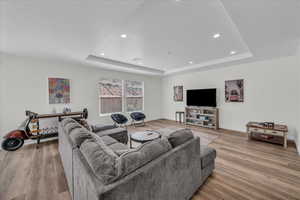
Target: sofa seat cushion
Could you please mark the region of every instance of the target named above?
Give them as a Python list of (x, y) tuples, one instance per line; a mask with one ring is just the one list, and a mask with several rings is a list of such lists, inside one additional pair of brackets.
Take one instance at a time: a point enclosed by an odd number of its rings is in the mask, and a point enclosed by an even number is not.
[(101, 138), (106, 145), (110, 145), (116, 143), (118, 143), (118, 141), (111, 137), (106, 135), (102, 136)]
[(101, 131), (117, 128), (117, 126), (115, 125), (106, 125), (98, 124), (96, 125), (92, 125), (91, 127), (92, 131), (96, 133)]
[(109, 129), (97, 132), (94, 133), (101, 137), (102, 136), (107, 135), (111, 135), (118, 134), (124, 132), (125, 134), (126, 130), (127, 129), (121, 128), (112, 128), (114, 129)]
[(110, 144), (109, 147), (119, 156), (124, 153), (128, 152), (130, 149), (128, 146), (122, 143), (117, 142), (117, 143)]
[(69, 135), (72, 142), (73, 142), (74, 146), (80, 147), (83, 142), (87, 139), (88, 139), (92, 138), (91, 133), (92, 132), (89, 132), (86, 128), (82, 128), (78, 127), (80, 128), (75, 128), (71, 131)]
[(165, 128), (163, 129), (157, 130), (162, 136), (167, 138), (171, 144), (173, 148), (174, 148), (194, 138), (194, 136), (191, 130), (190, 129), (180, 128)]
[(216, 157), (216, 150), (213, 148), (206, 146), (202, 145), (200, 148), (201, 167), (203, 169), (208, 166), (212, 164), (212, 162), (213, 164)]
[(115, 139), (119, 142), (124, 143), (124, 144), (127, 143), (128, 139), (127, 130), (124, 128), (115, 128), (106, 130), (103, 131), (95, 132), (95, 134), (101, 137), (106, 135), (111, 137)]

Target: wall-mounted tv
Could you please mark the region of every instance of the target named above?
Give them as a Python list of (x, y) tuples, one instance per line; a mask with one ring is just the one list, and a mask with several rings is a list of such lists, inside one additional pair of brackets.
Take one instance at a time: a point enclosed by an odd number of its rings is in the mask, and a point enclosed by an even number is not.
[(216, 107), (216, 88), (212, 88), (214, 89), (203, 89), (187, 90), (187, 106), (195, 106), (212, 107)]

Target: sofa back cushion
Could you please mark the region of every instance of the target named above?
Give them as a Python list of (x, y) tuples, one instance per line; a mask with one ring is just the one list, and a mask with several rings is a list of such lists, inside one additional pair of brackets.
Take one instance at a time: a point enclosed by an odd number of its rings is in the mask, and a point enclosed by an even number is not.
[(119, 163), (122, 176), (128, 175), (128, 174), (141, 167), (170, 150), (172, 148), (170, 144), (167, 139), (163, 138), (164, 139), (157, 139), (150, 142), (145, 143), (137, 148), (136, 149), (132, 149), (120, 155), (119, 159)]
[(191, 130), (189, 129), (181, 129), (176, 131), (175, 131), (169, 135), (168, 139), (171, 144), (173, 148), (178, 146), (194, 138), (194, 136)]
[(194, 138), (194, 136), (191, 130), (186, 128), (164, 128), (156, 131), (162, 135), (162, 136), (167, 138), (171, 144), (173, 148), (174, 148)]
[(80, 147), (80, 149), (83, 155), (87, 161), (95, 175), (105, 184), (108, 184), (112, 182), (118, 178), (120, 170), (117, 167), (116, 163), (118, 156), (106, 145), (104, 143), (100, 137), (93, 136), (93, 137), (84, 141)]
[(75, 122), (73, 122), (66, 124), (64, 127), (65, 133), (69, 134), (75, 129), (82, 128), (82, 127), (79, 123)]
[(85, 128), (82, 127), (78, 127), (73, 129), (72, 130), (69, 135), (72, 142), (73, 142), (74, 146), (80, 147), (83, 142), (87, 139), (88, 139), (92, 138), (91, 133), (92, 132), (90, 132)]
[(124, 153), (119, 156), (102, 141), (101, 137), (93, 134), (93, 138), (85, 140), (80, 146), (80, 150), (90, 166), (92, 170), (99, 179), (105, 184), (109, 184), (127, 175), (168, 151), (172, 148), (168, 140), (164, 139), (159, 139), (146, 143), (142, 145), (136, 149), (131, 149)]
[(70, 118), (66, 118), (62, 120), (61, 123), (64, 128), (68, 123), (75, 123), (76, 121), (74, 119)]

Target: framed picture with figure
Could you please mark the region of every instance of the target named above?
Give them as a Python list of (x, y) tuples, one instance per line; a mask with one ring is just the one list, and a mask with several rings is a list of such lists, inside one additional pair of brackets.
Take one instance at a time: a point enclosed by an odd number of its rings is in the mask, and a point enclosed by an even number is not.
[(178, 102), (182, 102), (183, 100), (183, 86), (174, 86), (174, 101)]
[(228, 102), (244, 102), (244, 81), (243, 79), (240, 79), (236, 80), (231, 80), (225, 81), (225, 101)]

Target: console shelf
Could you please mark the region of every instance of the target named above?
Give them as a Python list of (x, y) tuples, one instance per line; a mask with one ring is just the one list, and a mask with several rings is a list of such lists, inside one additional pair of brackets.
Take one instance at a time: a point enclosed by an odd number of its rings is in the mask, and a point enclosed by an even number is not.
[(219, 123), (218, 108), (205, 107), (201, 107), (189, 106), (185, 108), (185, 122), (186, 124), (199, 126), (207, 128), (218, 129), (219, 127)]

